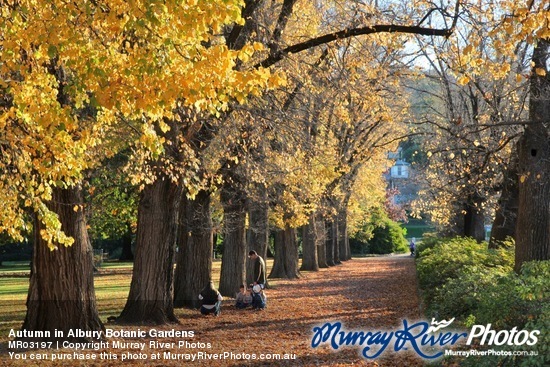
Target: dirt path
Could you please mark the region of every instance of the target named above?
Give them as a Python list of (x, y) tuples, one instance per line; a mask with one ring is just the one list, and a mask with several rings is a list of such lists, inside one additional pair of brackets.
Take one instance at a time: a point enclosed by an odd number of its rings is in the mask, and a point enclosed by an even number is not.
[[(181, 324), (157, 329), (194, 330), (195, 336), (189, 342), (204, 344), (202, 348), (192, 350), (164, 348), (144, 349), (148, 353), (160, 352), (187, 353), (202, 351), (209, 353), (284, 353), (295, 354), (297, 359), (286, 361), (260, 361), (227, 359), (189, 362), (162, 360), (156, 362), (149, 360), (145, 362), (137, 361), (122, 364), (118, 361), (104, 361), (93, 363), (68, 362), (51, 364), (42, 362), (38, 365), (86, 365), (109, 366), (127, 365), (152, 366), (350, 366), (422, 366), (424, 362), (412, 352), (400, 352), (392, 355), (388, 351), (374, 361), (366, 360), (360, 356), (360, 347), (344, 347), (336, 351), (325, 345), (312, 349), (311, 344), (314, 326), (340, 321), (346, 330), (378, 331), (395, 329), (402, 325), (402, 319), (416, 320), (421, 318), (414, 263), (410, 256), (389, 256), (357, 259), (317, 272), (306, 272), (299, 280), (275, 280), (273, 288), (267, 291), (268, 307), (265, 311), (234, 310), (232, 300), (225, 301), (220, 317), (202, 317), (194, 310), (177, 310)], [(125, 338), (124, 341), (149, 343), (149, 340)], [(119, 355), (127, 351), (140, 352), (136, 348), (116, 350)], [(161, 340), (166, 342), (182, 340), (170, 338)], [(152, 326), (141, 326), (141, 330), (150, 330)], [(109, 328), (120, 328), (115, 326), (105, 325)]]

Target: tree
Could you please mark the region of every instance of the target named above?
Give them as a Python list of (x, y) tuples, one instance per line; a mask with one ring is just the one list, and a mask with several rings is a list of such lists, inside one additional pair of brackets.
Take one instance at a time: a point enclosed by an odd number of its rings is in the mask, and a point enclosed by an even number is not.
[[(525, 110), (526, 88), (525, 81), (508, 72), (513, 69), (520, 74), (524, 69), (526, 60), (526, 47), (515, 46), (508, 53), (502, 53), (496, 45), (503, 40), (503, 35), (490, 33), (499, 10), (486, 3), (479, 6), (473, 6), (464, 20), (469, 22), (466, 26), (459, 23), (459, 29), (445, 44), (434, 40), (418, 40), (423, 56), (430, 66), (424, 70), (426, 80), (420, 83), (415, 79), (411, 81), (410, 88), (417, 97), (420, 92), (424, 99), (417, 100), (415, 131), (426, 135), (422, 149), (427, 152), (428, 160), (423, 174), (426, 184), (420, 195), (426, 199), (419, 210), (425, 212), (448, 233), (474, 237), (479, 241), (485, 238), (484, 224), (488, 215), (494, 208), (498, 192), (503, 188), (503, 175), (510, 160), (510, 154), (519, 134), (519, 125), (515, 122), (522, 118)], [(416, 164), (416, 169), (422, 169), (422, 165)]]
[(519, 163), (519, 200), (516, 233), (516, 247), (515, 268), (518, 273), (524, 262), (534, 260), (550, 260), (550, 125), (547, 120), (550, 115), (550, 65), (550, 42), (548, 38), (542, 38), (537, 41), (532, 58), (533, 67), (530, 79), (529, 117), (531, 123), (527, 125), (518, 145)]
[(180, 211), (177, 246), (178, 244), (178, 252), (175, 276), (174, 293), (174, 307), (189, 307), (196, 308), (200, 306), (197, 296), (211, 278), (213, 249), (212, 218), (210, 203), (211, 198), (210, 193), (205, 190), (200, 190), (193, 200), (185, 197), (180, 206)]
[[(284, 48), (280, 44), (283, 39), (281, 36), (291, 17), (294, 13), (293, 11), (296, 1), (284, 1), (281, 8), (280, 14), (275, 23), (274, 30), (272, 33), (266, 32), (266, 37), (257, 39), (266, 40), (269, 47), (269, 56), (262, 61), (258, 62), (255, 66), (270, 66), (283, 60), (285, 54), (289, 52), (300, 52), (325, 43), (331, 42), (339, 38), (347, 38), (363, 34), (368, 34), (382, 32), (412, 32), (436, 34), (444, 35), (448, 34), (447, 30), (427, 30), (419, 26), (406, 27), (359, 27), (346, 30), (347, 31), (329, 33), (326, 35), (311, 39), (312, 42), (300, 42), (295, 44), (295, 47), (291, 46)], [(251, 2), (244, 10), (251, 15), (247, 17), (248, 22), (242, 27), (234, 27), (227, 38), (229, 47), (235, 47), (247, 37), (252, 34), (251, 29), (255, 30), (257, 35), (263, 36), (262, 32), (274, 28), (268, 27), (257, 27), (259, 17), (255, 16), (261, 13), (261, 8), (255, 3)], [(242, 259), (236, 259), (237, 263), (230, 267), (237, 269), (236, 274), (241, 274), (244, 270), (240, 265)], [(240, 241), (235, 243), (240, 247), (244, 246)], [(244, 223), (241, 219), (239, 227), (243, 227)], [(286, 34), (294, 35), (286, 31)], [(237, 157), (239, 161), (243, 160), (239, 157)], [(235, 164), (232, 169), (236, 170)], [(243, 276), (239, 275), (235, 279)], [(235, 251), (239, 253), (243, 251)]]
[[(267, 86), (271, 73), (262, 69), (251, 72), (233, 71), (237, 58), (245, 58), (255, 50), (252, 44), (242, 48), (242, 53), (232, 52), (224, 45), (214, 43), (223, 25), (229, 22), (240, 22), (240, 2), (209, 2), (186, 8), (177, 2), (137, 4), (113, 1), (86, 3), (70, 3), (55, 1), (44, 4), (28, 1), (8, 1), (1, 4), (1, 49), (3, 62), (0, 67), (2, 97), (0, 122), (2, 159), (0, 197), (11, 209), (1, 212), (0, 228), (17, 237), (26, 210), (34, 212), (39, 223), (34, 227), (44, 241), (35, 241), (37, 254), (44, 250), (37, 247), (47, 245), (52, 249), (75, 244), (76, 253), (90, 242), (85, 238), (72, 238), (65, 233), (76, 225), (66, 221), (81, 219), (67, 216), (51, 201), (56, 190), (77, 190), (86, 169), (96, 166), (105, 158), (134, 142), (134, 137), (155, 161), (166, 147), (163, 135), (169, 128), (167, 121), (175, 121), (174, 110), (179, 105), (216, 114), (225, 109), (230, 97), (239, 98)], [(39, 282), (38, 287), (53, 290), (56, 282), (50, 267), (78, 268), (91, 272), (87, 257), (74, 257), (75, 264), (68, 264), (70, 257), (59, 255), (59, 263), (49, 262), (43, 267), (33, 268), (42, 275), (32, 277), (30, 282)], [(87, 283), (91, 273), (72, 281), (66, 292), (93, 301), (94, 296)], [(71, 328), (101, 327), (92, 307)], [(157, 191), (143, 172), (134, 177), (147, 186), (145, 196), (163, 191), (160, 183)], [(41, 312), (28, 327), (36, 327), (49, 315)], [(71, 314), (84, 311), (75, 304)], [(71, 235), (84, 236), (84, 231), (72, 231)], [(33, 291), (28, 298), (41, 303), (32, 297), (42, 294)], [(52, 318), (50, 326), (55, 327), (54, 322), (61, 322), (61, 318)], [(70, 204), (77, 208), (82, 204), (78, 200)]]
[[(34, 240), (35, 244), (31, 266), (30, 282), (27, 300), (27, 311), (22, 329), (31, 330), (49, 331), (54, 339), (56, 330), (62, 331), (66, 336), (69, 330), (97, 331), (104, 329), (98, 313), (95, 297), (93, 278), (93, 254), (91, 244), (88, 238), (82, 204), (82, 192), (79, 186), (65, 189), (54, 189), (52, 193), (52, 200), (47, 204), (52, 212), (57, 213), (63, 232), (75, 240), (70, 247), (57, 243), (57, 250), (53, 251), (49, 248), (52, 244), (45, 241), (40, 233), (45, 227), (36, 214), (34, 222), (35, 230)], [(77, 337), (64, 337), (63, 339), (83, 340), (92, 341), (93, 338)]]

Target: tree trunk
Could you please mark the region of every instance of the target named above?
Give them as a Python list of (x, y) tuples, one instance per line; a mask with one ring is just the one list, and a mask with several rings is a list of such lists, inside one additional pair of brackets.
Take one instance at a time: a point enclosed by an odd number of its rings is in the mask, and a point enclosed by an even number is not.
[(296, 229), (287, 226), (284, 230), (277, 230), (275, 237), (275, 255), (273, 268), (268, 278), (282, 278), (293, 279), (301, 277), (298, 270), (299, 259), (298, 256), (298, 247), (296, 239)]
[(269, 230), (268, 221), (269, 205), (267, 199), (267, 193), (265, 187), (261, 187), (261, 197), (257, 200), (249, 200), (248, 205), (249, 211), (248, 246), (249, 250), (254, 250), (265, 260), (267, 256), (267, 251), (269, 243)]
[(495, 248), (499, 247), (499, 242), (506, 240), (507, 237), (515, 238), (515, 229), (517, 217), (519, 194), (518, 167), (518, 159), (517, 150), (514, 149), (507, 169), (504, 173), (502, 190), (501, 195), (498, 201), (498, 206), (492, 227), (489, 245), (489, 248)]
[(201, 189), (192, 201), (184, 195), (180, 207), (180, 222), (177, 241), (178, 247), (177, 262), (174, 279), (174, 306), (196, 308), (200, 306), (198, 298), (199, 293), (208, 283), (211, 278), (212, 267), (213, 249), (212, 221), (210, 207), (211, 196), (209, 192)]
[(302, 227), (302, 264), (300, 270), (309, 271), (319, 271), (319, 264), (317, 248), (316, 235), (316, 227), (315, 214), (311, 213), (309, 219), (308, 224)]
[(317, 249), (317, 253), (318, 261), (319, 268), (328, 268), (326, 250), (326, 239), (327, 235), (326, 233), (325, 222), (320, 214), (315, 214), (315, 229), (316, 231), (315, 236), (315, 240)]
[(131, 224), (127, 222), (127, 228), (125, 233), (122, 238), (122, 250), (121, 254), (119, 258), (119, 261), (132, 261), (134, 260), (134, 256), (132, 250), (132, 231)]
[(339, 238), (340, 234), (339, 224), (336, 216), (332, 221), (332, 226), (333, 230), (332, 233), (332, 237), (334, 256), (334, 263), (337, 265), (341, 265), (340, 256)]
[(34, 220), (34, 246), (27, 302), (27, 311), (22, 330), (51, 332), (51, 337), (46, 337), (41, 340), (56, 340), (55, 330), (61, 331), (65, 336), (58, 339), (78, 341), (92, 341), (94, 338), (66, 337), (68, 330), (98, 331), (105, 330), (99, 318), (96, 302), (93, 279), (93, 256), (92, 247), (87, 234), (85, 218), (82, 209), (74, 210), (75, 205), (82, 205), (83, 201), (80, 186), (66, 189), (53, 188), (52, 200), (48, 205), (49, 209), (58, 214), (64, 233), (74, 239), (74, 243), (70, 246), (59, 245), (57, 250), (51, 251), (40, 235), (43, 225), (36, 214)]
[(135, 257), (132, 279), (128, 299), (124, 309), (117, 320), (118, 323), (142, 323), (164, 324), (178, 321), (173, 312), (173, 268), (177, 228), (179, 208), (179, 203), (181, 199), (181, 188), (168, 179), (159, 178), (153, 183), (145, 187), (141, 194), (138, 210), (138, 224)]
[[(518, 151), (519, 155), (519, 201), (516, 231), (515, 271), (519, 271), (523, 262), (535, 260), (548, 260), (550, 256), (550, 125), (548, 121), (550, 114), (550, 83), (548, 66), (550, 48), (550, 44), (548, 40), (539, 39), (532, 56), (533, 70), (530, 79), (530, 94), (529, 109), (530, 123), (525, 128), (523, 135), (520, 139)], [(537, 74), (536, 69), (546, 70), (546, 76)]]
[(347, 203), (345, 203), (340, 210), (337, 218), (339, 231), (338, 235), (339, 255), (340, 261), (346, 261), (351, 259), (348, 236), (347, 227)]
[(334, 259), (334, 229), (333, 222), (329, 220), (325, 220), (326, 232), (325, 240), (326, 258), (326, 262), (328, 266), (335, 266)]
[(240, 285), (246, 281), (246, 276), (245, 272), (246, 268), (247, 249), (246, 240), (246, 212), (245, 197), (244, 193), (227, 182), (222, 189), (221, 194), (221, 200), (224, 211), (224, 221), (223, 254), (221, 268), (219, 291), (223, 296), (233, 297), (238, 290)]
[(464, 231), (463, 233), (465, 237), (471, 237), (480, 242), (485, 240), (484, 213), (482, 206), (482, 200), (479, 198), (473, 198), (465, 204), (465, 213), (463, 217), (464, 223)]
[[(261, 196), (259, 200), (249, 200), (248, 206), (249, 210), (249, 224), (247, 240), (248, 244), (248, 251), (253, 250), (266, 261), (267, 259), (269, 240), (268, 211), (269, 209), (265, 187), (260, 188), (261, 192)], [(247, 276), (247, 284), (251, 284), (253, 281), (253, 262), (249, 261), (247, 264), (246, 272)]]

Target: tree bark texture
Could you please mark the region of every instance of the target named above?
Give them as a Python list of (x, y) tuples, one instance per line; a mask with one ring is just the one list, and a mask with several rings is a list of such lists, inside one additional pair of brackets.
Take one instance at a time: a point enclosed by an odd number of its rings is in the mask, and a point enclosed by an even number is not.
[(298, 252), (298, 246), (296, 238), (296, 229), (287, 226), (284, 230), (277, 230), (275, 236), (275, 254), (273, 268), (268, 278), (283, 278), (292, 279), (299, 278), (300, 276), (298, 268), (299, 263)]
[[(519, 271), (523, 262), (535, 260), (548, 260), (550, 256), (550, 80), (548, 75), (550, 71), (547, 67), (550, 56), (550, 41), (540, 39), (537, 44), (532, 57), (533, 69), (530, 79), (530, 90), (529, 113), (531, 123), (527, 125), (519, 142), (519, 200), (516, 235), (515, 270)], [(542, 76), (537, 73), (536, 69), (546, 70), (546, 75)]]
[(320, 214), (315, 214), (315, 229), (316, 233), (315, 238), (317, 248), (317, 252), (318, 262), (319, 268), (328, 268), (326, 250), (326, 229), (324, 220)]
[(207, 285), (211, 278), (213, 250), (212, 222), (210, 206), (211, 196), (209, 192), (202, 190), (192, 200), (184, 196), (180, 205), (180, 216), (177, 241), (178, 248), (177, 261), (174, 279), (174, 306), (196, 308), (200, 307), (198, 296), (201, 290)]
[[(269, 207), (265, 187), (261, 187), (261, 197), (257, 200), (249, 200), (248, 204), (249, 224), (247, 240), (248, 244), (248, 251), (253, 250), (266, 261), (269, 242), (269, 232), (268, 219)], [(247, 278), (247, 284), (251, 284), (253, 281), (253, 273), (252, 262), (248, 261), (246, 270)]]
[(344, 203), (342, 207), (339, 211), (337, 220), (338, 222), (338, 227), (339, 231), (338, 233), (339, 255), (340, 261), (346, 261), (351, 259), (351, 253), (349, 243), (347, 225), (347, 203)]
[(316, 224), (315, 217), (314, 213), (311, 213), (309, 219), (308, 223), (302, 227), (302, 264), (300, 270), (309, 271), (319, 271), (319, 265), (317, 248), (316, 233)]
[(181, 199), (181, 187), (167, 179), (158, 178), (155, 182), (145, 187), (141, 194), (138, 210), (138, 224), (134, 265), (129, 295), (124, 309), (117, 320), (118, 323), (142, 323), (162, 324), (178, 322), (173, 310), (173, 268), (179, 209), (179, 203)]
[(326, 262), (328, 266), (334, 266), (336, 265), (334, 261), (334, 226), (332, 221), (330, 220), (326, 220), (325, 222), (326, 234), (325, 240), (326, 258)]
[(517, 218), (519, 196), (518, 165), (518, 159), (517, 150), (515, 149), (510, 158), (509, 165), (504, 173), (502, 191), (499, 199), (494, 221), (492, 227), (489, 244), (489, 248), (498, 248), (500, 242), (506, 240), (507, 236), (515, 239), (515, 230)]
[(225, 182), (220, 196), (224, 212), (223, 229), (224, 227), (223, 248), (223, 252), (219, 288), (219, 292), (224, 296), (233, 297), (238, 290), (240, 285), (246, 281), (246, 262), (247, 254), (246, 231), (246, 201), (244, 192), (237, 188), (232, 186), (230, 182)]
[[(56, 339), (54, 333), (55, 329), (61, 331), (66, 335), (69, 330), (80, 329), (84, 331), (100, 331), (105, 329), (99, 318), (95, 295), (93, 279), (93, 251), (87, 232), (85, 218), (81, 207), (75, 212), (74, 205), (82, 205), (83, 201), (80, 187), (72, 187), (67, 189), (53, 188), (52, 200), (48, 205), (49, 209), (58, 214), (64, 233), (73, 238), (74, 242), (71, 246), (57, 245), (57, 250), (51, 251), (40, 235), (43, 225), (36, 214), (34, 220), (34, 246), (27, 302), (27, 312), (22, 328), (31, 331), (47, 331), (51, 332), (51, 338), (43, 338), (52, 340)], [(62, 340), (85, 341), (92, 341), (85, 338), (73, 338), (63, 337)]]
[(334, 256), (334, 263), (337, 265), (341, 264), (340, 257), (340, 251), (339, 242), (340, 232), (339, 223), (337, 219), (337, 217), (334, 217), (332, 221), (332, 237)]

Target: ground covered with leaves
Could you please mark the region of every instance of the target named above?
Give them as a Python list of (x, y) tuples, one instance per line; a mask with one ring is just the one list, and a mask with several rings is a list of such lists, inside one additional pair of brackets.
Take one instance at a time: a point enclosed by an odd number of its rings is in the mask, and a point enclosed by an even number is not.
[[(267, 291), (268, 305), (264, 311), (244, 310), (235, 310), (232, 299), (224, 300), (221, 316), (202, 316), (195, 310), (176, 310), (181, 324), (161, 327), (145, 326), (133, 327), (105, 324), (107, 328), (131, 330), (135, 329), (148, 330), (152, 328), (160, 330), (194, 330), (194, 338), (162, 338), (162, 342), (176, 342), (183, 340), (196, 344), (196, 349), (149, 348), (149, 341), (155, 339), (118, 339), (127, 342), (147, 342), (147, 347), (142, 351), (135, 348), (110, 350), (120, 356), (125, 352), (151, 354), (204, 352), (209, 354), (232, 353), (237, 356), (254, 353), (258, 356), (264, 354), (295, 355), (296, 359), (284, 360), (265, 359), (260, 360), (228, 359), (189, 361), (161, 359), (134, 360), (125, 362), (118, 360), (75, 361), (15, 361), (8, 356), (4, 347), (0, 359), (0, 365), (11, 366), (21, 365), (112, 366), (186, 366), (191, 365), (216, 366), (421, 366), (425, 363), (412, 351), (401, 351), (393, 354), (388, 349), (376, 360), (366, 360), (360, 354), (362, 347), (354, 346), (345, 346), (335, 351), (325, 343), (314, 349), (311, 345), (314, 327), (329, 322), (341, 322), (345, 330), (361, 330), (366, 331), (391, 330), (402, 326), (402, 319), (415, 320), (421, 319), (414, 261), (406, 255), (355, 259), (318, 272), (304, 272), (298, 280), (275, 280)], [(96, 354), (109, 350), (98, 350)]]

